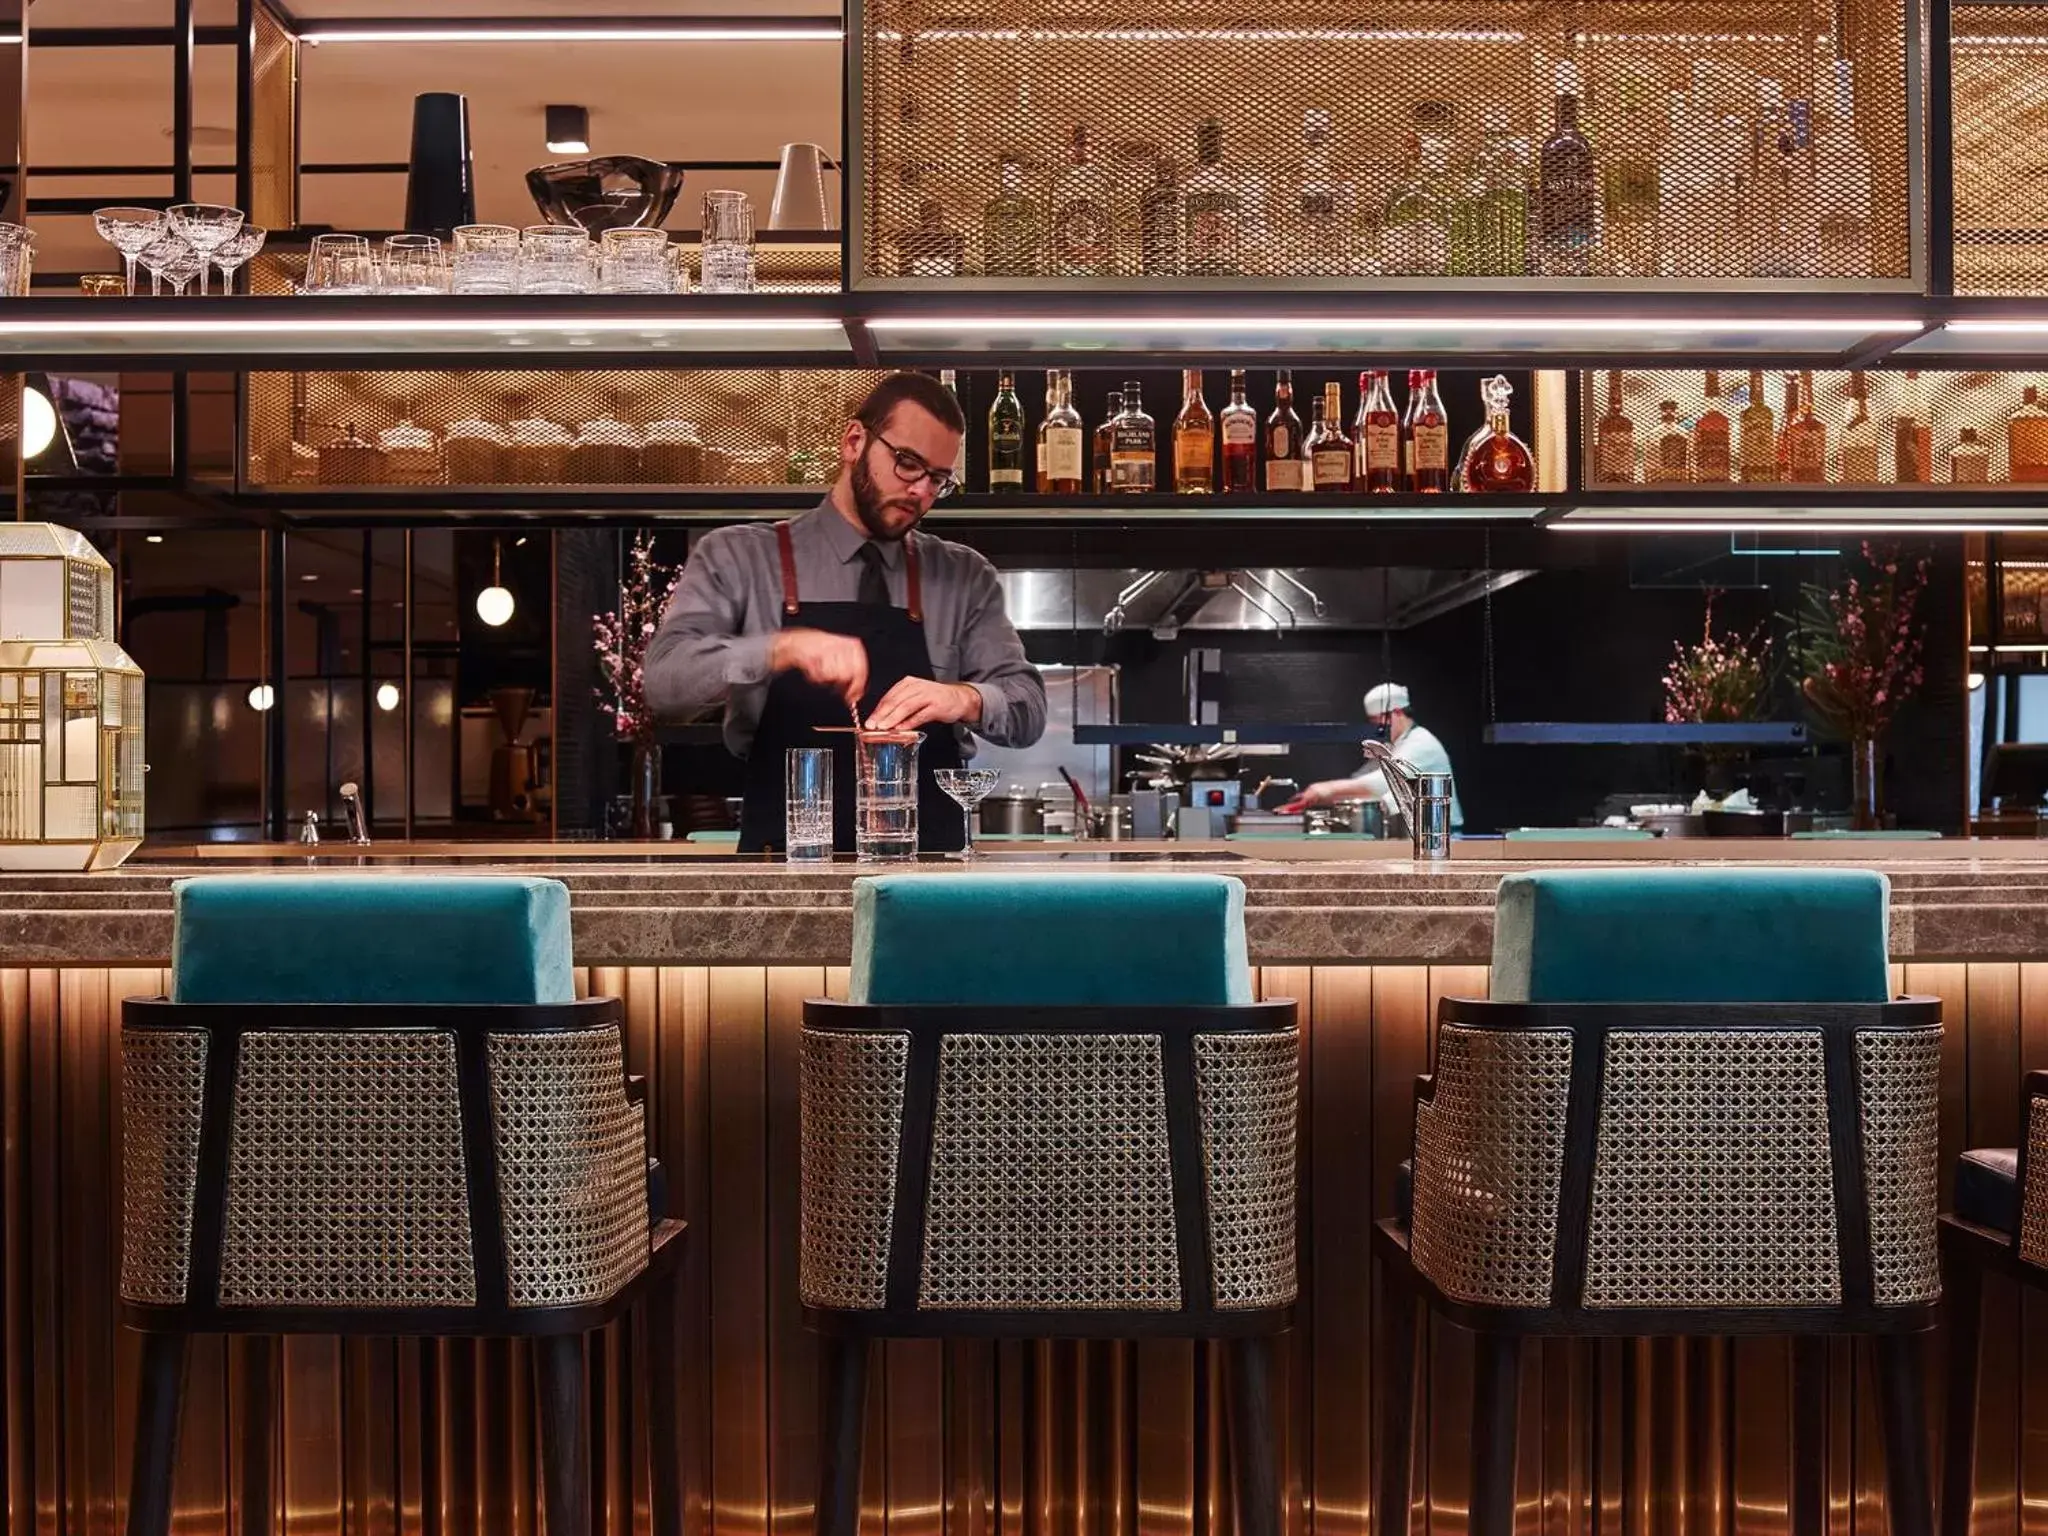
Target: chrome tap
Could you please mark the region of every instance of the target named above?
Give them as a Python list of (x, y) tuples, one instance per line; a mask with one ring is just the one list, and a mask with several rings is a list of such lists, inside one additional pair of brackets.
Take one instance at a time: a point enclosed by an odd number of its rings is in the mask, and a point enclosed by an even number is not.
[(316, 845), (320, 843), (321, 837), (316, 811), (308, 810), (300, 831), (300, 843), (308, 845)]
[(339, 792), (344, 804), (345, 819), (351, 844), (368, 845), (372, 841), (367, 814), (357, 785), (352, 781), (339, 785)]
[(1418, 860), (1442, 860), (1450, 858), (1453, 776), (1448, 773), (1422, 772), (1396, 754), (1390, 745), (1369, 739), (1361, 744), (1366, 758), (1380, 766), (1409, 826), (1413, 857)]

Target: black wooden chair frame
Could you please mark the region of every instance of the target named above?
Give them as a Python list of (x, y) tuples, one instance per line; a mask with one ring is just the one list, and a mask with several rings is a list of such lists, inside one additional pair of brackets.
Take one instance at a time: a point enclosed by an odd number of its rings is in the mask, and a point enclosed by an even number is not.
[[(562, 1307), (513, 1307), (509, 1302), (488, 1050), (491, 1035), (577, 1033), (623, 1025), (621, 1001), (599, 998), (540, 1005), (182, 1004), (159, 998), (124, 1001), (123, 1028), (205, 1033), (208, 1037), (185, 1304), (159, 1305), (122, 1300), (121, 1320), (144, 1335), (126, 1536), (168, 1536), (180, 1409), (190, 1338), (196, 1334), (243, 1334), (241, 1536), (267, 1536), (272, 1524), (271, 1451), (275, 1335), (531, 1339), (540, 1404), (544, 1493), (551, 1536), (589, 1536), (592, 1510), (584, 1346), (587, 1335), (622, 1319), (645, 1334), (651, 1355), (649, 1428), (654, 1536), (682, 1536), (681, 1429), (673, 1376), (678, 1358), (678, 1278), (686, 1223), (662, 1215), (650, 1223), (647, 1266), (601, 1303)], [(243, 1036), (249, 1033), (339, 1033), (353, 1030), (453, 1035), (459, 1115), (477, 1303), (466, 1307), (241, 1307), (219, 1303), (234, 1096)], [(622, 1084), (631, 1102), (644, 1101), (644, 1084)]]
[[(1400, 1217), (1378, 1221), (1373, 1242), (1384, 1280), (1388, 1345), (1380, 1380), (1385, 1438), (1379, 1469), (1378, 1509), (1394, 1536), (1407, 1532), (1414, 1430), (1418, 1305), (1477, 1336), (1471, 1428), (1473, 1466), (1470, 1536), (1512, 1536), (1521, 1342), (1528, 1337), (1640, 1338), (1710, 1336), (1794, 1336), (1793, 1534), (1822, 1536), (1825, 1518), (1820, 1415), (1828, 1335), (1873, 1336), (1895, 1536), (1927, 1536), (1932, 1526), (1922, 1337), (1936, 1322), (1935, 1304), (1875, 1305), (1855, 1041), (1862, 1030), (1922, 1030), (1942, 1023), (1939, 999), (1907, 998), (1872, 1004), (1543, 1004), (1444, 999), (1438, 1024), (1500, 1031), (1569, 1030), (1573, 1041), (1550, 1305), (1538, 1309), (1477, 1305), (1445, 1295), (1413, 1266), (1408, 1229)], [(1684, 1309), (1588, 1308), (1582, 1303), (1607, 1043), (1610, 1033), (1704, 1032), (1818, 1030), (1822, 1039), (1842, 1305), (1821, 1307)], [(1434, 1099), (1434, 1077), (1417, 1079), (1417, 1105)]]
[[(1282, 1033), (1297, 1027), (1297, 1005), (1289, 999), (1238, 1006), (1160, 1006), (1048, 1007), (865, 1005), (814, 1000), (804, 1003), (805, 1029), (910, 1037), (884, 1306), (873, 1309), (804, 1308), (805, 1322), (823, 1335), (818, 1536), (857, 1536), (867, 1374), (871, 1340), (881, 1338), (1086, 1339), (1194, 1339), (1226, 1342), (1229, 1426), (1240, 1536), (1279, 1536), (1279, 1486), (1270, 1406), (1275, 1336), (1292, 1325), (1293, 1306), (1219, 1310), (1215, 1305), (1205, 1172), (1199, 1128), (1194, 1040), (1197, 1035)], [(935, 1128), (940, 1049), (946, 1035), (1151, 1035), (1160, 1039), (1175, 1234), (1182, 1307), (1172, 1311), (1058, 1308), (1018, 1310), (924, 1309), (917, 1305)]]

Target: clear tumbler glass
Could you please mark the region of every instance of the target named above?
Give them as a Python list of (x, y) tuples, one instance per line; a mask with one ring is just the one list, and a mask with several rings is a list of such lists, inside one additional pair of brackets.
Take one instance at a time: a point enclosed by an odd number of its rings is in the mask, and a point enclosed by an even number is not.
[(833, 852), (833, 782), (831, 749), (792, 748), (786, 753), (785, 838), (786, 859), (793, 863), (829, 862)]
[(923, 736), (918, 732), (860, 732), (855, 735), (856, 789), (856, 856), (864, 863), (912, 862), (918, 854), (918, 758)]

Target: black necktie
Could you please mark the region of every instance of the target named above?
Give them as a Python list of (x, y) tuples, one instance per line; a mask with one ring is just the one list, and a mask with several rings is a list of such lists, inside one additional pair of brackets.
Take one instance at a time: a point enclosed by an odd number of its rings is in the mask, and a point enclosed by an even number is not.
[(864, 542), (860, 548), (859, 555), (863, 565), (858, 592), (858, 601), (861, 605), (887, 607), (892, 605), (881, 551), (873, 542)]

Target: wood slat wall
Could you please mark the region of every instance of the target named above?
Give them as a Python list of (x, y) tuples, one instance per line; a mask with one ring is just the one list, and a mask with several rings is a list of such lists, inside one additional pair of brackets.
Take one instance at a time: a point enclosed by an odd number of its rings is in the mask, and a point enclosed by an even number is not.
[[(624, 967), (590, 970), (580, 985), (626, 999), (628, 1064), (650, 1078), (650, 1129), (691, 1227), (681, 1381), (653, 1382), (631, 1338), (607, 1337), (591, 1350), (600, 1530), (630, 1536), (646, 1523), (645, 1392), (675, 1390), (684, 1400), (690, 1536), (806, 1536), (816, 1442), (814, 1352), (796, 1303), (797, 1034), (804, 997), (844, 994), (845, 971), (812, 967)], [(111, 1536), (122, 1527), (138, 1347), (114, 1321), (119, 1229), (118, 1001), (162, 991), (161, 970), (0, 970), (0, 1218), (5, 1234), (0, 1410), (8, 1533)], [(1220, 1386), (1214, 1352), (1194, 1345), (891, 1343), (873, 1389), (865, 1536), (1229, 1536)], [(1395, 1166), (1408, 1153), (1413, 1076), (1428, 1068), (1435, 1001), (1485, 990), (1483, 967), (1268, 967), (1260, 991), (1304, 1002), (1303, 1192), (1305, 1292), (1275, 1405), (1293, 1536), (1366, 1536), (1372, 1529), (1373, 1368), (1379, 1304), (1365, 1241), (1368, 1218), (1391, 1207)], [(1540, 1346), (1526, 1365), (1518, 1536), (1775, 1536), (1787, 1527), (1789, 1365), (1783, 1345), (1747, 1340)], [(508, 1345), (296, 1339), (286, 1342), (272, 1447), (282, 1528), (290, 1536), (426, 1536), (430, 1509), (446, 1536), (538, 1536), (537, 1470), (526, 1352)], [(1943, 998), (1950, 1027), (1942, 1086), (1944, 1174), (1963, 1145), (2013, 1142), (2022, 1064), (2048, 1065), (2048, 963), (1899, 967), (1900, 988)], [(2048, 1536), (2048, 1311), (1994, 1284), (1988, 1305), (1977, 1519), (1978, 1536)], [(234, 1343), (204, 1340), (194, 1350), (177, 1485), (180, 1536), (226, 1533), (239, 1478)], [(1837, 1344), (1827, 1384), (1830, 1536), (1882, 1531), (1884, 1493), (1866, 1365)], [(1447, 1535), (1462, 1527), (1471, 1349), (1456, 1330), (1440, 1329), (1427, 1347), (1433, 1433), (1419, 1455), (1415, 1498)]]

